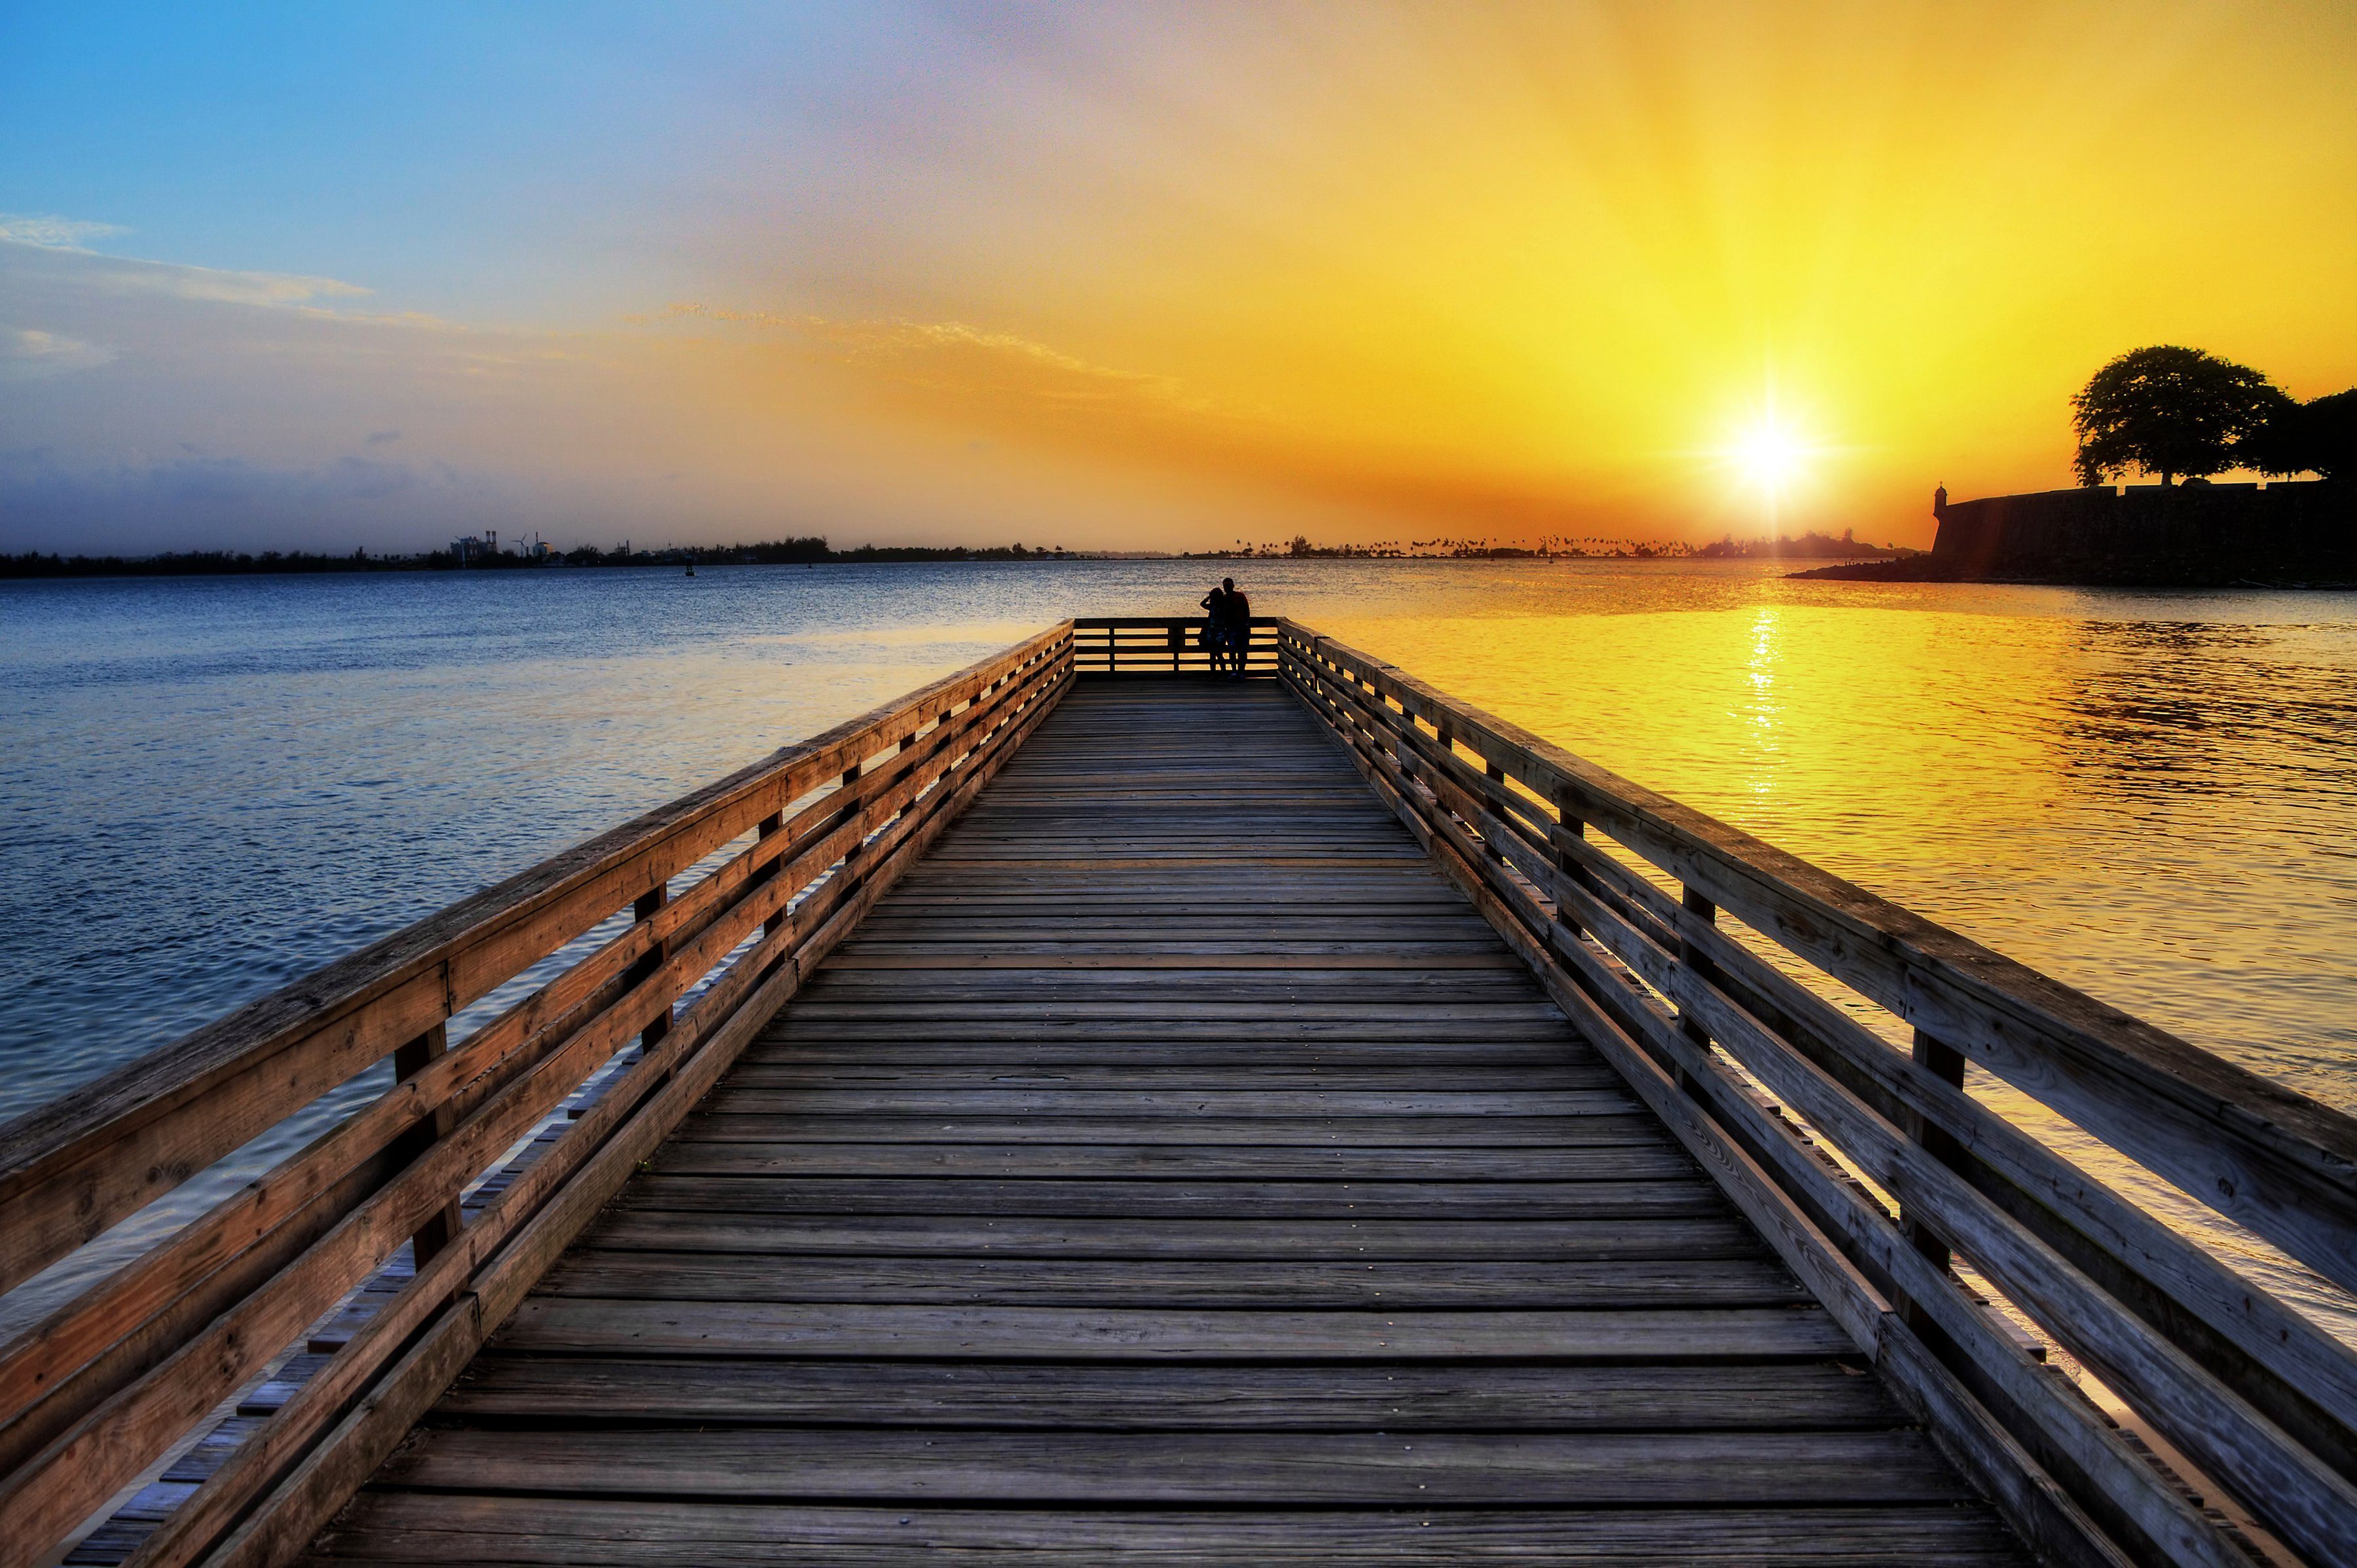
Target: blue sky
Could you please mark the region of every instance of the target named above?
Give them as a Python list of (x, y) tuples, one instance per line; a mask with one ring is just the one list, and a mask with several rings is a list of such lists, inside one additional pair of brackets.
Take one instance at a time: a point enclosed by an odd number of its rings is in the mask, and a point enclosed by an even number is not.
[[(2065, 397), (2096, 363), (2143, 340), (2191, 341), (2258, 365), (2302, 396), (2356, 381), (2357, 15), (2344, 5), (1933, 5), (1205, 4), (10, 8), (0, 16), (0, 548), (418, 547), (485, 525), (572, 541), (826, 533), (844, 541), (1039, 538), (1135, 549), (1263, 537), (1710, 536), (1782, 520), (1920, 541), (1932, 483), (1964, 493), (2067, 483)], [(1770, 496), (1726, 460), (1770, 431), (1812, 456), (1791, 492)]]
[(784, 167), (816, 164), (829, 128), (812, 114), (831, 93), (863, 95), (894, 29), (850, 26), (824, 6), (721, 8), (330, 6), (120, 7), (13, 8), (0, 58), (0, 122), (11, 207), (121, 225), (143, 253), (200, 265), (361, 278), (396, 308), (554, 323), (582, 311), (642, 306), (640, 283), (686, 272), (675, 247), (729, 192), (703, 184), (697, 171), (750, 142)]

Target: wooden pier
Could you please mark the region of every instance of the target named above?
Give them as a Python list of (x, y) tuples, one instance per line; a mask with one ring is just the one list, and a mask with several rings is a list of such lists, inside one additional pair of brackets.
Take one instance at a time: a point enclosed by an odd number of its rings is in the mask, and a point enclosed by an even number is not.
[(0, 1568), (40, 1564), (101, 1516), (70, 1560), (147, 1564), (862, 1563), (1052, 1561), (2094, 1563), (2357, 1563), (2357, 1353), (1957, 1088), (1979, 1062), (2347, 1289), (2357, 1283), (2357, 1125), (1288, 622), (1259, 622), (1252, 680), (1211, 680), (1185, 622), (1072, 622), (535, 868), (0, 1133), (0, 1284), (14, 1283), (373, 1061), (397, 1079), (364, 1111), (0, 1352)]

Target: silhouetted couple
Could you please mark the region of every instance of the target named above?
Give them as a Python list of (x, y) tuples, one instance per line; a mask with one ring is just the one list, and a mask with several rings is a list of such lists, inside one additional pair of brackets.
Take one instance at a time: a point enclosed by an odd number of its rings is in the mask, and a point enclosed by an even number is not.
[(1231, 577), (1200, 601), (1208, 617), (1202, 641), (1210, 653), (1212, 671), (1242, 680), (1248, 656), (1251, 629), (1251, 611), (1247, 596), (1238, 590)]

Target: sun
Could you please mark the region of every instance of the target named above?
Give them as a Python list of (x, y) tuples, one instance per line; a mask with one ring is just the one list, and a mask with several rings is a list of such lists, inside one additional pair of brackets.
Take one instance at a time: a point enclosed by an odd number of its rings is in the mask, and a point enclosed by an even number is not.
[(1824, 443), (1809, 424), (1770, 391), (1724, 426), (1721, 440), (1700, 453), (1727, 484), (1730, 502), (1745, 497), (1760, 509), (1762, 520), (1772, 528), (1781, 522), (1788, 503), (1795, 503), (1816, 488), (1824, 462), (1839, 449)]
[(1814, 454), (1814, 445), (1790, 425), (1764, 416), (1739, 432), (1726, 450), (1731, 465), (1749, 485), (1771, 498), (1780, 497), (1805, 478)]

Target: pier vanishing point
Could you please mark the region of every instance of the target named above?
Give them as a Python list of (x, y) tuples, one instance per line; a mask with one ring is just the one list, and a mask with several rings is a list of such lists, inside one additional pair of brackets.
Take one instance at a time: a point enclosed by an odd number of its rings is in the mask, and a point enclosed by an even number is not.
[(20, 1283), (363, 1072), (382, 1092), (0, 1348), (0, 1568), (103, 1564), (1426, 1563), (2357, 1565), (2357, 1352), (2220, 1255), (2057, 1154), (1972, 1087), (2007, 1083), (2343, 1293), (2357, 1288), (2357, 1123), (1289, 621), (1257, 621), (1249, 679), (1210, 679), (1186, 621), (1073, 621), (569, 850), (0, 1130), (0, 1289)]

